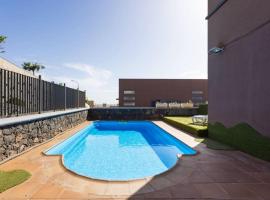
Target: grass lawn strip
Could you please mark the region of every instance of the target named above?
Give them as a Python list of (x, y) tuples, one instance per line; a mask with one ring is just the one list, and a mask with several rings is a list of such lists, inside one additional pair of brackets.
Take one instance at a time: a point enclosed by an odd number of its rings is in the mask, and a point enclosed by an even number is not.
[(180, 117), (176, 116), (178, 117), (164, 117), (163, 120), (169, 124), (175, 127), (183, 130), (189, 133), (196, 135), (196, 136), (203, 137), (207, 136), (208, 131), (208, 127), (205, 125), (197, 125), (193, 124), (192, 119), (192, 117)]
[(25, 181), (32, 176), (31, 175), (29, 172), (28, 172), (24, 170), (14, 170), (12, 171), (7, 171), (9, 172), (1, 171), (0, 172), (0, 193), (4, 192), (4, 191), (21, 183)]

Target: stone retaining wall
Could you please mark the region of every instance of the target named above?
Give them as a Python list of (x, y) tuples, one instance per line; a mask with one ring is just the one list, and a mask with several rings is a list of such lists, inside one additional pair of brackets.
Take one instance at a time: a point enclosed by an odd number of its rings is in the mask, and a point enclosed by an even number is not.
[(87, 119), (88, 110), (78, 112), (64, 115), (63, 115), (50, 118), (28, 122), (23, 124), (10, 125), (6, 127), (0, 127), (0, 161), (7, 159), (9, 157), (17, 154), (24, 151), (29, 148), (35, 145), (46, 141), (52, 138), (56, 135), (83, 122)]

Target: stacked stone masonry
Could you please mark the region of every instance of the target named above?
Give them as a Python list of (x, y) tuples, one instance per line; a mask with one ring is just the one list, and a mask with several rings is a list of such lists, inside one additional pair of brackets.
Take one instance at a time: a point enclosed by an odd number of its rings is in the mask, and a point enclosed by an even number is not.
[(45, 119), (28, 122), (28, 123), (12, 125), (5, 127), (0, 128), (0, 162), (8, 158), (24, 151), (31, 147), (44, 142), (52, 138), (58, 134), (79, 124), (85, 121), (87, 117), (87, 111), (78, 112)]

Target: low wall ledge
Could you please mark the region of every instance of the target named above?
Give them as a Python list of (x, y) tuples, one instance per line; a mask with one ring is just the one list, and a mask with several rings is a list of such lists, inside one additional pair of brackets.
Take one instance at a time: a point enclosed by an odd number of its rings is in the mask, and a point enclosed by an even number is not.
[(70, 109), (63, 111), (48, 112), (39, 114), (26, 115), (22, 116), (5, 118), (0, 119), (0, 128), (6, 127), (12, 125), (21, 124), (30, 122), (39, 120), (43, 120), (46, 119), (60, 116), (74, 113), (88, 110), (90, 108), (78, 108), (76, 109)]

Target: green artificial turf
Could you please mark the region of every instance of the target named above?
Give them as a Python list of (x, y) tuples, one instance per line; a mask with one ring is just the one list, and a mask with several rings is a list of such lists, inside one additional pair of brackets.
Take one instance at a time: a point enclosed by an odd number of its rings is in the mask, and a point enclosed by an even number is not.
[(185, 131), (189, 133), (194, 134), (200, 137), (204, 137), (207, 136), (208, 129), (207, 125), (196, 125), (192, 123), (192, 117), (164, 117), (163, 120), (169, 124)]
[(199, 104), (198, 113), (200, 115), (207, 115), (208, 113), (208, 104), (201, 104), (200, 106)]
[(236, 149), (240, 150), (247, 153), (259, 158), (269, 161), (270, 161), (270, 138), (262, 135), (253, 128), (247, 124), (245, 123), (241, 123), (229, 128), (225, 127), (223, 124), (219, 123), (214, 123), (216, 124), (209, 124), (208, 127), (208, 134), (209, 138), (210, 138), (233, 147)]
[(215, 150), (234, 150), (234, 148), (229, 146), (213, 140), (208, 138), (195, 138), (195, 141), (200, 143), (204, 143), (208, 148)]
[(29, 172), (22, 170), (14, 170), (12, 171), (7, 171), (9, 172), (1, 171), (0, 172), (0, 193), (23, 182), (28, 179), (31, 175)]

